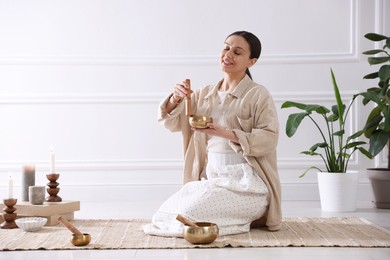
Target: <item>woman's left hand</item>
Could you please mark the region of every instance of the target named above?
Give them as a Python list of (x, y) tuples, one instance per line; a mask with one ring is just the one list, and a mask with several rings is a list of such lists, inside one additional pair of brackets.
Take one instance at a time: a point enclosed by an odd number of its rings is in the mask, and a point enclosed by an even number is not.
[(207, 128), (192, 128), (192, 130), (198, 132), (202, 132), (208, 135), (213, 136), (218, 136), (232, 141), (238, 143), (239, 141), (237, 137), (234, 133), (234, 132), (223, 127), (215, 123), (207, 123)]

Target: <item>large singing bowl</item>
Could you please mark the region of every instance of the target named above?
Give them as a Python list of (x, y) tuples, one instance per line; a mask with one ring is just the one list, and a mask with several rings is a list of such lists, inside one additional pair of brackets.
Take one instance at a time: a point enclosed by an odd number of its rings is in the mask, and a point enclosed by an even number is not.
[(183, 235), (185, 239), (189, 242), (193, 244), (208, 244), (213, 242), (217, 237), (219, 233), (219, 230), (217, 225), (213, 223), (205, 222), (195, 222), (198, 227), (193, 227), (185, 225), (184, 226)]

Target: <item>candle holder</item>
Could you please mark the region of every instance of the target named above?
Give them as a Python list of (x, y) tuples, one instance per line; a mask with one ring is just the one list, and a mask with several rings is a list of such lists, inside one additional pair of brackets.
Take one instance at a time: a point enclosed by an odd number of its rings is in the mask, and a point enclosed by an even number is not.
[(15, 222), (15, 220), (17, 216), (17, 214), (13, 212), (17, 209), (13, 206), (17, 204), (17, 199), (13, 198), (8, 198), (10, 199), (3, 199), (3, 202), (6, 207), (3, 210), (7, 213), (3, 214), (3, 217), (5, 221), (1, 224), (1, 228), (4, 229), (9, 229), (18, 228), (18, 227)]
[(50, 182), (46, 185), (50, 188), (47, 188), (47, 191), (49, 195), (45, 200), (47, 202), (61, 202), (62, 200), (62, 198), (57, 195), (59, 192), (60, 188), (58, 188), (56, 187), (60, 184), (57, 181), (60, 175), (60, 174), (53, 173), (45, 175)]

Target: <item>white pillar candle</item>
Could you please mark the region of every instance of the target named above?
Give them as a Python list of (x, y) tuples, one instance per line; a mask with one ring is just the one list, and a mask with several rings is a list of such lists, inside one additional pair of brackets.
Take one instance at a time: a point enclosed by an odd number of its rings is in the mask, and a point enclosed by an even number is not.
[(54, 149), (51, 149), (50, 156), (50, 173), (55, 173), (55, 154), (53, 150)]
[(8, 187), (9, 193), (8, 197), (11, 198), (13, 198), (13, 179), (11, 175), (11, 172), (9, 172), (9, 176)]

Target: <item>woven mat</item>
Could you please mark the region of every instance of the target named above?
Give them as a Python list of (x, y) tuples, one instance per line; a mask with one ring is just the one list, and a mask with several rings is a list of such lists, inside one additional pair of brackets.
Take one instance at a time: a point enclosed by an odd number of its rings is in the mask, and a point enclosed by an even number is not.
[(25, 232), (20, 229), (0, 229), (0, 250), (38, 250), (42, 249), (53, 250), (80, 249), (171, 249), (202, 247), (208, 248), (237, 247), (285, 247), (289, 246), (300, 247), (390, 247), (390, 231), (381, 228), (361, 218), (285, 218), (283, 222), (283, 229), (277, 232), (270, 232), (264, 229), (253, 229), (247, 233), (219, 237), (213, 243), (206, 245), (193, 245), (182, 238), (170, 238), (145, 235), (142, 230), (142, 225), (149, 223), (149, 220), (134, 219), (130, 220), (75, 220), (70, 222), (84, 233), (90, 233), (93, 239), (89, 245), (81, 247), (73, 246), (70, 242), (71, 233), (61, 224), (49, 227), (44, 227), (36, 232)]

